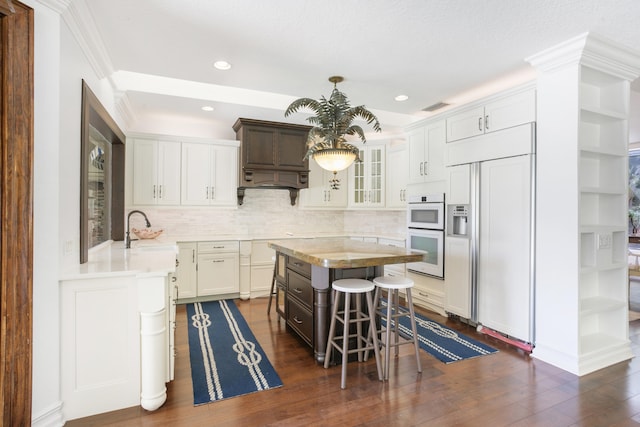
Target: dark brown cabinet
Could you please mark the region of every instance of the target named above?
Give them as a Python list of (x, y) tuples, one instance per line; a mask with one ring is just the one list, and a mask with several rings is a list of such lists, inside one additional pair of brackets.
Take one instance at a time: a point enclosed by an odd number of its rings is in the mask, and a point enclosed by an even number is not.
[(293, 258), (287, 257), (286, 282), (286, 319), (287, 325), (291, 328), (309, 345), (313, 347), (313, 299), (314, 295), (311, 283), (311, 265)]
[(256, 120), (241, 118), (236, 121), (233, 128), (236, 133), (236, 139), (240, 141), (240, 161), (238, 185), (238, 204), (242, 204), (246, 188), (278, 188), (290, 190), (291, 205), (295, 205), (299, 189), (308, 187), (309, 168), (307, 160), (303, 160), (306, 153), (306, 142), (310, 126)]

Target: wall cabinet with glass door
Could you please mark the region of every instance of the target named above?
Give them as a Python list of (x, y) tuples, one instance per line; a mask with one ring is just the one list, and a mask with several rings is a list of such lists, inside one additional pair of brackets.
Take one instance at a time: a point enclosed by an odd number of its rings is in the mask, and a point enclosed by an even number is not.
[(237, 141), (231, 141), (228, 145), (189, 143), (182, 143), (182, 194), (181, 201), (182, 205), (236, 205), (238, 154), (238, 145)]
[(409, 131), (407, 135), (409, 148), (409, 183), (416, 184), (437, 181), (445, 179), (444, 150), (446, 139), (446, 132), (445, 121), (441, 120)]
[(385, 145), (370, 145), (368, 144), (360, 149), (360, 162), (356, 162), (349, 167), (349, 178), (348, 182), (349, 194), (349, 207), (368, 208), (375, 208), (384, 207), (385, 201)]
[(161, 141), (145, 139), (133, 139), (133, 205), (180, 205), (180, 167), (181, 143), (172, 141)]

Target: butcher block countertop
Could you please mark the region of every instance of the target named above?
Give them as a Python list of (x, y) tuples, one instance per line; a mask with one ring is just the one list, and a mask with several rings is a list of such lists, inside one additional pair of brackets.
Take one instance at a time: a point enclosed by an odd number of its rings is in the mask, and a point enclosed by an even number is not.
[(424, 254), (415, 252), (402, 248), (357, 241), (345, 238), (316, 238), (314, 239), (291, 239), (270, 241), (269, 246), (276, 251), (316, 266), (328, 268), (357, 268), (411, 262), (424, 261)]

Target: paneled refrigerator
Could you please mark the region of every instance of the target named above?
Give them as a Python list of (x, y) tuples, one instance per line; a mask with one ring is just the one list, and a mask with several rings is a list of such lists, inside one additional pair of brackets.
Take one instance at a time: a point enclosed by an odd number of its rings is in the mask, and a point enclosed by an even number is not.
[[(470, 141), (451, 150), (450, 159), (458, 164), (450, 168), (450, 192), (448, 204), (445, 269), (454, 271), (451, 276), (445, 271), (445, 277), (448, 294), (445, 299), (445, 310), (469, 319), (478, 325), (478, 329), (493, 334), (497, 332), (501, 338), (514, 339), (526, 349), (534, 342), (534, 293), (535, 159), (535, 138), (533, 125), (527, 125), (520, 130)], [(489, 155), (482, 144), (496, 148), (505, 145), (505, 151), (496, 149)], [(468, 191), (467, 199), (456, 193)], [(469, 152), (469, 142), (477, 143)], [(456, 156), (459, 149), (465, 151), (464, 155)]]

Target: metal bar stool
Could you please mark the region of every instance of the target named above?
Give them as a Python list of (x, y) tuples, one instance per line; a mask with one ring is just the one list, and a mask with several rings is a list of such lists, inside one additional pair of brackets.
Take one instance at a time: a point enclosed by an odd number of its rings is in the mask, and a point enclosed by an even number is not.
[[(374, 309), (372, 295), (375, 285), (370, 281), (363, 279), (339, 279), (332, 283), (334, 294), (333, 307), (327, 345), (327, 353), (324, 363), (324, 369), (329, 367), (333, 347), (342, 354), (342, 365), (341, 386), (343, 390), (346, 386), (346, 374), (349, 354), (358, 353), (358, 362), (366, 360), (365, 356), (369, 350), (374, 350), (379, 380), (383, 378), (379, 351), (380, 349), (376, 333), (371, 340), (363, 334), (363, 323), (369, 321), (370, 325), (369, 330), (375, 329), (375, 323), (370, 322), (373, 318)], [(337, 320), (343, 323), (343, 335), (335, 336)], [(361, 295), (366, 294), (368, 312), (362, 312)], [(349, 350), (349, 342), (351, 338), (355, 338), (357, 342), (356, 348)], [(344, 294), (344, 310), (339, 310), (340, 298)], [(351, 309), (351, 296), (355, 296), (356, 304), (355, 310)], [(350, 325), (356, 323), (356, 334), (350, 334)], [(351, 314), (355, 314), (355, 318), (351, 318)]]
[[(419, 344), (416, 325), (414, 308), (412, 300), (411, 289), (414, 285), (414, 281), (408, 278), (401, 276), (383, 276), (374, 278), (373, 282), (376, 286), (375, 295), (374, 297), (376, 314), (382, 318), (387, 324), (378, 331), (380, 334), (385, 333), (385, 340), (380, 339), (379, 344), (384, 347), (384, 379), (388, 380), (389, 376), (390, 354), (390, 347), (395, 347), (395, 356), (398, 357), (398, 346), (405, 344), (414, 344), (417, 367), (419, 373), (422, 372), (419, 350)], [(400, 331), (399, 318), (406, 316), (410, 318), (411, 329), (413, 337), (412, 339), (406, 334), (402, 334), (404, 340), (400, 341)], [(399, 290), (405, 290), (408, 308), (401, 307), (399, 303)], [(382, 291), (387, 291), (387, 306), (384, 310), (382, 302)], [(377, 334), (373, 334), (371, 329), (369, 336), (370, 343), (372, 336), (374, 341)], [(391, 342), (391, 332), (393, 332), (393, 342)]]

